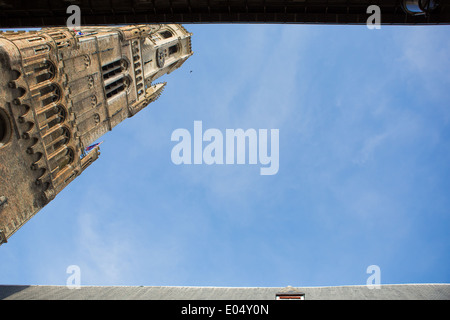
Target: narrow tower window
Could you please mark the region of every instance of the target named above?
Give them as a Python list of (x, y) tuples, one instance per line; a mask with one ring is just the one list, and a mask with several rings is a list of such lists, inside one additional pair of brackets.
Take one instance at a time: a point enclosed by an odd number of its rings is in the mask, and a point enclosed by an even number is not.
[(125, 90), (127, 85), (127, 82), (125, 81), (125, 77), (123, 77), (105, 86), (105, 90), (107, 98), (110, 98), (115, 95)]
[(178, 52), (178, 45), (174, 45), (170, 47), (169, 48), (169, 55), (171, 55), (177, 52)]
[(113, 62), (106, 65), (102, 66), (102, 75), (104, 80), (105, 80), (118, 74), (125, 71), (128, 67), (128, 64), (126, 60), (122, 59)]
[(34, 70), (34, 74), (36, 81), (36, 83), (40, 83), (50, 79), (55, 78), (54, 77), (56, 73), (56, 69), (54, 65), (49, 61), (45, 61), (45, 62), (35, 65)]
[(9, 142), (11, 134), (11, 127), (9, 118), (5, 111), (4, 111), (0, 107), (0, 148), (1, 148)]

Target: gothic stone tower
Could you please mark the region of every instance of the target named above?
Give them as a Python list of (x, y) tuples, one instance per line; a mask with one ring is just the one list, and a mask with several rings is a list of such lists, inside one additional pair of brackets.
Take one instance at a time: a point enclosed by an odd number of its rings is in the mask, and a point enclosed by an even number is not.
[(86, 148), (125, 119), (134, 115), (159, 97), (166, 83), (152, 84), (154, 80), (177, 69), (192, 55), (190, 34), (180, 25), (136, 25), (120, 27), (83, 27), (78, 30), (71, 30), (65, 27), (45, 28), (38, 31), (0, 33), (0, 244), (4, 242), (99, 157), (99, 146), (85, 152)]

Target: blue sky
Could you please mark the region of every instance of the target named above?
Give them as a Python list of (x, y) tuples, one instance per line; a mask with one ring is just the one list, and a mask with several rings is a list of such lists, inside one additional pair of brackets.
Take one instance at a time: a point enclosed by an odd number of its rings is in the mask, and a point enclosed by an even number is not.
[[(379, 265), (382, 284), (403, 283), (450, 283), (450, 171), (450, 47), (448, 26), (384, 26), (379, 30), (369, 30), (364, 26), (344, 26), (223, 24), (219, 25), (184, 25), (192, 34), (194, 54), (181, 68), (163, 78), (168, 84), (160, 99), (104, 136), (100, 158), (23, 227), (0, 250), (0, 284), (35, 284), (66, 285), (68, 265), (79, 265), (81, 272), (81, 285), (259, 286), (325, 286), (366, 284), (368, 265)], [(192, 133), (195, 120), (202, 120), (203, 129), (279, 129), (279, 172), (271, 176), (259, 175), (260, 165), (174, 165), (171, 160), (171, 133), (178, 128), (186, 128)]]

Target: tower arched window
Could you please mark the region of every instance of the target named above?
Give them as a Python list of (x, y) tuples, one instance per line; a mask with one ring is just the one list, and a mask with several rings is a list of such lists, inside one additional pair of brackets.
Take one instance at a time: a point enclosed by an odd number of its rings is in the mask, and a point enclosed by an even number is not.
[(169, 56), (176, 53), (177, 51), (178, 53), (178, 45), (174, 45), (170, 47), (169, 46), (168, 52)]
[(159, 33), (163, 39), (167, 39), (173, 36), (173, 34), (169, 31), (167, 30)]

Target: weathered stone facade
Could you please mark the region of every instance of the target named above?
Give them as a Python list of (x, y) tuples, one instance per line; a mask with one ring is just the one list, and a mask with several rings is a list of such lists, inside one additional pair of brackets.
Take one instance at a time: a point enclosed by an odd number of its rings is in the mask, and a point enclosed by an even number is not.
[(191, 47), (191, 34), (180, 25), (170, 24), (166, 25), (142, 25), (118, 27), (83, 27), (78, 30), (71, 30), (65, 27), (45, 28), (38, 31), (0, 32), (0, 244), (4, 242), (99, 157), (99, 146), (85, 152), (86, 148), (125, 119), (134, 115), (159, 97), (166, 83), (152, 84), (154, 80), (180, 67), (193, 53)]

